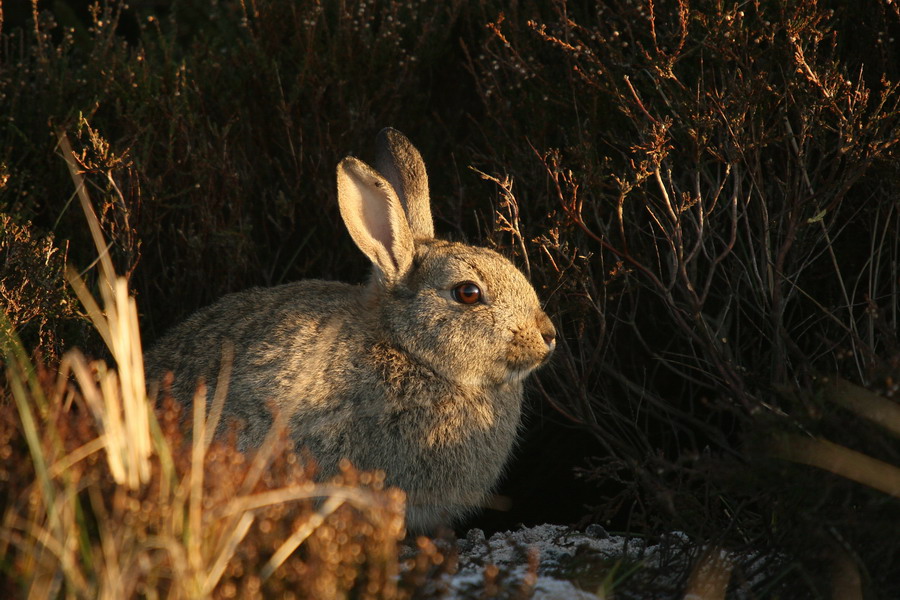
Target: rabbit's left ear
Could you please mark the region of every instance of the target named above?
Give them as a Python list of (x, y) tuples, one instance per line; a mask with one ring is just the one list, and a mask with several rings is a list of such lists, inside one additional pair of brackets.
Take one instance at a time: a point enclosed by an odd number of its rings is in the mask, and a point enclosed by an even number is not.
[(429, 186), (427, 172), (421, 155), (412, 143), (400, 132), (391, 128), (385, 128), (376, 136), (377, 155), (375, 166), (393, 186), (403, 206), (412, 233), (415, 238), (431, 239), (435, 236), (430, 205)]
[(396, 282), (406, 275), (412, 263), (414, 248), (413, 237), (402, 206), (392, 185), (376, 171), (363, 162), (352, 157), (347, 157), (340, 162), (337, 169), (338, 202), (343, 220), (355, 243), (373, 263), (386, 282)]

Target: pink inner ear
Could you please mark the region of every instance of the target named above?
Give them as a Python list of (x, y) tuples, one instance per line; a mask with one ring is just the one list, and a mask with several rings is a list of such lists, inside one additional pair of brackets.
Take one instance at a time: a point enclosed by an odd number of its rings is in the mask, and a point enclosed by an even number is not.
[[(363, 218), (366, 226), (371, 236), (385, 248), (395, 261), (392, 250), (394, 236), (390, 218), (390, 203), (385, 194), (379, 193), (373, 197), (363, 200)], [(385, 188), (381, 182), (376, 182), (375, 186), (380, 192)]]

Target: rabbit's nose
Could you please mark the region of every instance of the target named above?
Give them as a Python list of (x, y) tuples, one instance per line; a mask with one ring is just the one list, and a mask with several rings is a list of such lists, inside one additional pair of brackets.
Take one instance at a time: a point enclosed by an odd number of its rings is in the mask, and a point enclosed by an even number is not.
[(554, 326), (547, 315), (541, 312), (538, 318), (538, 326), (541, 336), (548, 348), (548, 353), (554, 351), (556, 344), (556, 331)]
[(547, 345), (549, 353), (555, 349), (556, 344), (555, 333), (550, 334), (542, 333), (542, 337)]

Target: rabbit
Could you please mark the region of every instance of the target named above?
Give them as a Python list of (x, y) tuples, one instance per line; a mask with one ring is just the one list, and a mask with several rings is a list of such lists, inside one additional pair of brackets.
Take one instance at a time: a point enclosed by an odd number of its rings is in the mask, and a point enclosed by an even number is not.
[(170, 393), (187, 406), (201, 377), (214, 390), (224, 345), (234, 348), (222, 420), (237, 419), (242, 425), (237, 437), (241, 451), (259, 446), (273, 424), (273, 412), (286, 411), (289, 435), (299, 449), (307, 449), (317, 461), (321, 478), (335, 474), (343, 458), (359, 469), (384, 471), (386, 482), (407, 492), (407, 529), (418, 533), (454, 524), (482, 505), (501, 475), (517, 439), (523, 400), (523, 382), (528, 374), (547, 362), (556, 345), (556, 331), (528, 280), (511, 262), (492, 250), (434, 238), (427, 173), (419, 152), (404, 135), (388, 127), (377, 134), (377, 170), (353, 157), (344, 158), (337, 167), (338, 202), (342, 219), (355, 244), (372, 262), (371, 277), (366, 285), (307, 279), (270, 288), (255, 288), (225, 296), (167, 332), (145, 356), (149, 383), (157, 388), (170, 371), (173, 375)]

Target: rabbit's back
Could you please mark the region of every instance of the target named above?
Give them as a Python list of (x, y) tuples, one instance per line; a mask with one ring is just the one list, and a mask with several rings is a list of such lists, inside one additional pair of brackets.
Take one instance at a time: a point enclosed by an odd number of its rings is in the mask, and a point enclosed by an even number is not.
[(321, 377), (320, 364), (330, 364), (335, 355), (334, 345), (344, 329), (348, 313), (359, 314), (359, 287), (339, 282), (306, 280), (269, 288), (253, 288), (225, 296), (215, 303), (196, 312), (161, 338), (145, 356), (147, 377), (151, 387), (160, 384), (170, 371), (173, 375), (170, 391), (173, 398), (190, 407), (199, 382), (203, 381), (209, 390), (215, 389), (225, 359), (230, 370), (224, 416), (238, 419), (243, 427), (240, 438), (242, 448), (257, 445), (268, 431), (274, 410), (290, 409), (289, 403), (300, 401), (295, 390), (303, 390), (304, 401), (315, 404), (317, 397), (326, 398), (331, 390), (320, 389), (329, 382)]

